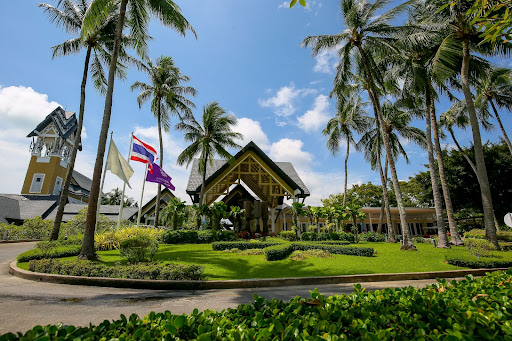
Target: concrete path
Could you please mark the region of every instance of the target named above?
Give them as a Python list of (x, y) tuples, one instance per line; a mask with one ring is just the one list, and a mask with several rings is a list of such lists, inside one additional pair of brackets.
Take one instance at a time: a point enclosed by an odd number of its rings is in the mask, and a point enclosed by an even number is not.
[[(55, 284), (30, 281), (11, 276), (8, 272), (10, 263), (20, 253), (32, 248), (36, 243), (0, 244), (0, 335), (9, 332), (24, 332), (38, 324), (43, 325), (60, 323), (86, 326), (90, 323), (97, 324), (106, 319), (111, 320), (118, 319), (121, 313), (128, 316), (135, 313), (142, 317), (152, 311), (160, 312), (168, 310), (176, 314), (191, 313), (195, 307), (201, 310), (209, 309), (218, 311), (252, 301), (252, 295), (257, 294), (269, 299), (274, 298), (288, 300), (297, 295), (309, 298), (309, 291), (317, 288), (326, 295), (345, 294), (352, 292), (353, 284), (294, 286), (270, 288), (217, 290), (192, 291), (188, 290), (175, 291), (124, 289)], [(416, 281), (401, 281), (366, 283), (362, 285), (369, 290), (407, 286), (422, 287), (436, 280), (418, 280)]]

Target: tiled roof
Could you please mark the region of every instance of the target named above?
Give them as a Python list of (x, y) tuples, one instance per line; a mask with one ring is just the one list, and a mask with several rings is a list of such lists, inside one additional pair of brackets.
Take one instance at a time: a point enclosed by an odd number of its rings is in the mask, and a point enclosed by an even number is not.
[(90, 192), (92, 183), (92, 180), (84, 175), (80, 173), (75, 170), (73, 170), (73, 178), (81, 188), (85, 189), (86, 191)]
[(6, 218), (17, 219), (19, 219), (19, 205), (17, 200), (2, 194), (0, 194), (0, 222), (2, 223), (6, 223), (8, 222)]
[[(87, 207), (87, 204), (75, 204), (67, 203), (64, 209), (63, 221), (68, 221), (75, 216), (82, 209)], [(119, 205), (100, 205), (100, 214), (104, 215), (113, 221), (117, 221), (120, 207)], [(122, 219), (128, 219), (138, 212), (138, 207), (123, 207)], [(57, 208), (55, 208), (47, 217), (46, 219), (55, 219)]]

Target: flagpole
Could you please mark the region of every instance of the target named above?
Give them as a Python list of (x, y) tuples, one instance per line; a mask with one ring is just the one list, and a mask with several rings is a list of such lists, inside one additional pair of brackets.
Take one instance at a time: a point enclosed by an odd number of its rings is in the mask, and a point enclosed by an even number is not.
[[(123, 182), (123, 188), (121, 200), (120, 205), (118, 220), (117, 227), (119, 230), (121, 222), (122, 218), (122, 214), (124, 203), (124, 199), (126, 184), (126, 182)], [(132, 149), (133, 141), (133, 131), (131, 134), (130, 146), (129, 148), (128, 159), (127, 157), (128, 165), (130, 162), (130, 158)]]
[[(96, 217), (96, 224), (95, 228), (97, 228), (100, 212), (103, 189), (106, 173), (108, 160), (108, 156), (107, 154), (107, 159), (103, 168), (103, 173), (102, 178), (99, 195), (97, 206)], [(109, 152), (110, 150), (110, 145), (112, 141), (113, 130), (111, 133), (111, 138), (109, 146)]]
[(145, 185), (148, 169), (148, 163), (146, 163), (145, 176), (144, 174), (143, 183), (141, 197), (139, 205), (138, 217), (137, 220), (137, 227), (138, 227), (140, 223), (142, 206), (144, 191)]

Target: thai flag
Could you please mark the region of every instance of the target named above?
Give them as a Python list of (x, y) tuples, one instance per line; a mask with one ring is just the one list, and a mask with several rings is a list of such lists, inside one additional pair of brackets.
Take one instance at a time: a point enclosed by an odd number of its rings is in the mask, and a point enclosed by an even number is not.
[(147, 144), (143, 142), (134, 136), (133, 137), (131, 160), (149, 164), (148, 165), (150, 173), (153, 173), (153, 164), (156, 159), (157, 152), (154, 148)]

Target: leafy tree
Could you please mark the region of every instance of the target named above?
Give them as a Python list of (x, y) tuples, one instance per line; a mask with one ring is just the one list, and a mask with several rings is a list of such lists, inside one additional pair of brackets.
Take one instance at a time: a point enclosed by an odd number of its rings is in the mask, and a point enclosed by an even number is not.
[(319, 220), (319, 219), (324, 217), (326, 216), (325, 211), (323, 207), (312, 207), (308, 210), (310, 210), (312, 218), (314, 219), (317, 229), (317, 233), (320, 233)]
[(244, 214), (246, 210), (241, 208), (238, 206), (231, 206), (229, 214), (232, 218), (233, 216), (233, 221), (234, 227), (236, 232), (240, 232), (240, 220), (243, 220), (244, 218)]
[(481, 37), (483, 37), (485, 42), (490, 42), (494, 44), (510, 44), (509, 40), (512, 40), (512, 16), (510, 16), (510, 9), (512, 5), (512, 0), (476, 0), (468, 12), (472, 17), (472, 23), (477, 25), (477, 28), (482, 32)]
[(159, 221), (160, 225), (169, 226), (174, 230), (175, 230), (183, 225), (183, 223), (187, 218), (186, 201), (181, 201), (178, 197), (173, 197), (162, 211)]
[(217, 155), (225, 159), (231, 158), (231, 154), (225, 148), (242, 148), (234, 140), (243, 138), (242, 134), (238, 133), (232, 131), (232, 126), (236, 124), (236, 117), (233, 115), (227, 115), (224, 109), (220, 107), (217, 102), (213, 102), (204, 106), (201, 125), (193, 116), (184, 118), (184, 120), (176, 125), (176, 129), (185, 132), (184, 140), (192, 143), (178, 156), (177, 162), (179, 166), (185, 164), (188, 166), (196, 156), (200, 156), (199, 165), (199, 171), (202, 175), (202, 182), (199, 201), (200, 205), (204, 204), (204, 196), (207, 164)]
[(302, 203), (297, 202), (293, 202), (291, 207), (292, 215), (293, 215), (294, 229), (297, 234), (298, 231), (302, 232), (301, 228), (299, 225), (299, 218), (305, 214), (304, 206), (306, 206)]
[[(80, 94), (80, 102), (77, 129), (73, 141), (73, 146), (69, 158), (69, 163), (60, 198), (50, 240), (58, 240), (59, 233), (65, 206), (69, 195), (69, 190), (78, 149), (81, 148), (81, 134), (83, 127), (84, 114), (85, 108), (86, 86), (89, 73), (89, 67), (91, 67), (93, 84), (101, 93), (105, 93), (105, 86), (106, 82), (103, 64), (107, 64), (111, 57), (113, 39), (119, 16), (116, 14), (112, 15), (94, 30), (84, 34), (84, 18), (89, 7), (89, 2), (82, 0), (61, 0), (56, 7), (49, 4), (39, 4), (51, 21), (68, 33), (77, 36), (53, 47), (53, 58), (60, 56), (68, 56), (72, 54), (77, 54), (85, 48), (86, 52)], [(121, 64), (121, 61), (137, 62), (121, 48), (119, 61), (117, 65), (117, 77), (125, 78), (125, 65)], [(130, 46), (134, 41), (128, 37), (124, 36), (120, 39), (124, 46)]]
[[(120, 205), (122, 196), (122, 191), (118, 188), (116, 186), (116, 188), (105, 194), (102, 198), (101, 204), (104, 205)], [(137, 203), (133, 198), (129, 197), (125, 197), (123, 205), (123, 207), (138, 207)]]
[(115, 31), (113, 48), (108, 75), (106, 96), (104, 110), (92, 180), (85, 233), (81, 251), (78, 257), (80, 259), (95, 259), (94, 236), (96, 221), (96, 215), (105, 150), (110, 122), (113, 99), (114, 77), (117, 71), (118, 59), (120, 55), (123, 32), (123, 27), (128, 26), (137, 52), (142, 58), (146, 58), (147, 42), (149, 36), (147, 30), (151, 14), (157, 17), (163, 24), (172, 28), (183, 36), (189, 30), (195, 33), (192, 27), (181, 13), (180, 8), (171, 0), (119, 0), (93, 0), (83, 20), (82, 38), (95, 31), (111, 16), (119, 14)]
[[(189, 81), (189, 77), (182, 74), (178, 67), (176, 67), (171, 57), (162, 56), (157, 59), (155, 64), (150, 60), (144, 68), (148, 74), (150, 80), (150, 84), (137, 81), (130, 87), (132, 91), (137, 89), (142, 90), (136, 98), (140, 109), (145, 102), (151, 99), (151, 110), (157, 119), (160, 154), (159, 159), (159, 166), (163, 167), (164, 151), (162, 133), (162, 129), (168, 133), (171, 125), (169, 114), (173, 114), (178, 115), (182, 120), (182, 114), (186, 116), (191, 116), (192, 112), (191, 108), (195, 108), (195, 104), (185, 97), (186, 95), (195, 96), (197, 92), (193, 87), (181, 85)], [(159, 219), (161, 188), (161, 184), (158, 184), (155, 212), (155, 226), (157, 226)]]
[(227, 211), (227, 205), (222, 201), (218, 201), (220, 202), (214, 202), (212, 206), (210, 208), (212, 220), (212, 224), (213, 230), (220, 230), (220, 223), (222, 219), (228, 217), (229, 213)]
[(347, 214), (352, 220), (353, 224), (351, 230), (353, 234), (355, 234), (356, 239), (355, 237), (356, 242), (359, 242), (358, 230), (357, 221), (358, 219), (362, 221), (366, 218), (366, 214), (365, 213), (361, 211), (361, 206), (353, 204), (348, 204), (345, 208)]

